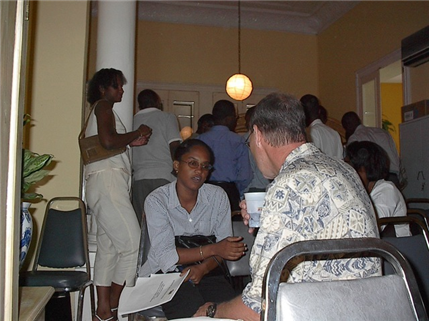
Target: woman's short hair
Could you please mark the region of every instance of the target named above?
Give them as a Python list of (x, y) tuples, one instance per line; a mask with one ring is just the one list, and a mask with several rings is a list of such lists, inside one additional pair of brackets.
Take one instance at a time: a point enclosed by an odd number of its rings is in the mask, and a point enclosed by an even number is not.
[(355, 170), (359, 171), (362, 167), (365, 170), (368, 181), (376, 181), (387, 178), (389, 171), (389, 158), (386, 152), (382, 147), (377, 144), (373, 142), (367, 141), (361, 141), (357, 142), (353, 142), (348, 145), (346, 151), (346, 158)]
[(263, 133), (266, 140), (271, 146), (276, 147), (282, 146), (287, 144), (306, 141), (305, 126), (305, 116), (303, 108), (299, 100), (290, 95), (279, 93), (271, 93), (260, 101), (255, 107), (249, 123), (249, 128), (252, 129), (255, 124), (262, 133)]
[(183, 155), (191, 151), (192, 148), (196, 146), (201, 146), (207, 149), (207, 150), (209, 154), (210, 164), (213, 165), (214, 163), (214, 155), (212, 150), (207, 144), (202, 141), (198, 139), (189, 139), (185, 140), (179, 145), (175, 151), (174, 156), (174, 161), (178, 161), (182, 160)]
[(118, 88), (118, 80), (119, 78), (124, 86), (127, 82), (122, 72), (122, 71), (116, 69), (110, 68), (104, 68), (96, 72), (92, 78), (88, 83), (87, 90), (87, 101), (92, 104), (101, 99), (101, 94), (100, 87), (106, 89), (110, 86), (114, 88)]

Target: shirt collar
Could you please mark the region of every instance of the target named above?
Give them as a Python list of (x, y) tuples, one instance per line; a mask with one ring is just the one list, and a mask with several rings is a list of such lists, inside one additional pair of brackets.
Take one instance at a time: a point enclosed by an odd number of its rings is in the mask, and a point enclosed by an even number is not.
[(280, 170), (280, 172), (284, 170), (288, 165), (292, 163), (299, 158), (304, 158), (308, 155), (312, 154), (316, 151), (320, 151), (314, 144), (310, 143), (306, 143), (301, 145), (295, 149), (286, 157), (285, 161)]
[(213, 126), (210, 130), (211, 132), (211, 130), (224, 131), (230, 131), (230, 130), (227, 126), (223, 125), (217, 125)]
[(154, 107), (149, 107), (145, 108), (141, 110), (139, 110), (136, 114), (136, 115), (139, 114), (143, 114), (156, 111), (161, 111), (158, 108)]
[(323, 123), (320, 119), (316, 119), (310, 124), (310, 128), (311, 127), (317, 124), (323, 124)]
[[(177, 195), (177, 191), (176, 187), (177, 179), (170, 184), (169, 189), (169, 193), (168, 208), (172, 208), (181, 207), (181, 205)], [(205, 187), (207, 185), (204, 183), (199, 190), (198, 193), (196, 205), (199, 203), (208, 204), (209, 204), (208, 194)]]

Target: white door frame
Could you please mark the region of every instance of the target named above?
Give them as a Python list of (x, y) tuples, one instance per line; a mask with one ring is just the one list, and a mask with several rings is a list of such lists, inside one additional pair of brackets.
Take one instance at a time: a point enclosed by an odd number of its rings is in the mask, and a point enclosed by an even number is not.
[[(376, 123), (381, 126), (381, 116), (380, 89), (379, 70), (401, 59), (401, 49), (397, 49), (389, 54), (374, 62), (357, 71), (356, 74), (356, 85), (357, 113), (363, 120), (363, 110), (362, 89), (362, 85), (369, 81), (372, 77), (376, 82), (376, 111)], [(403, 67), (403, 89), (404, 105), (409, 101), (409, 71)]]
[(2, 85), (0, 92), (1, 99), (0, 104), (1, 113), (0, 118), (2, 124), (1, 133), (1, 151), (0, 164), (3, 171), (0, 182), (1, 199), (0, 206), (0, 244), (3, 250), (0, 256), (0, 284), (2, 284), (0, 296), (0, 319), (6, 321), (18, 320), (18, 301), (19, 252), (20, 226), (21, 176), (22, 134), (24, 106), (26, 65), (28, 38), (28, 8), (29, 4), (28, 0), (0, 1), (0, 15), (2, 19), (0, 25), (2, 45), (0, 57), (2, 64), (2, 71), (0, 76)]

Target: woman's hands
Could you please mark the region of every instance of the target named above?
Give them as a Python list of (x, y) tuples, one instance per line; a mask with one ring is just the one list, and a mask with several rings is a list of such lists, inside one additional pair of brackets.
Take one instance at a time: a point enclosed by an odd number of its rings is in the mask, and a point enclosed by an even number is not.
[[(190, 271), (185, 281), (189, 280), (195, 284), (198, 284), (204, 276), (212, 270), (217, 267), (218, 263), (216, 262), (222, 259), (231, 260), (237, 260), (243, 256), (247, 250), (247, 245), (242, 242), (243, 238), (241, 237), (228, 237), (217, 243), (203, 246), (199, 248), (187, 249), (177, 248), (180, 264), (187, 264), (191, 261), (193, 263), (202, 259), (201, 264), (197, 264), (186, 267), (182, 272), (181, 276), (189, 270)], [(218, 256), (217, 260), (215, 260), (214, 256)]]
[[(242, 200), (239, 205), (241, 209), (241, 214), (243, 219), (243, 223), (248, 226), (250, 218), (250, 216), (247, 211), (247, 205), (245, 200)], [(255, 228), (249, 228), (248, 231), (251, 235), (253, 233), (254, 229)]]
[(152, 129), (149, 127), (143, 124), (139, 126), (140, 127), (136, 130), (140, 133), (140, 136), (129, 144), (132, 147), (145, 145), (147, 144), (152, 133)]
[(215, 244), (214, 245), (213, 255), (217, 255), (227, 260), (238, 260), (244, 255), (247, 250), (247, 245), (241, 241), (244, 239), (241, 237), (228, 237)]
[(238, 260), (244, 255), (247, 250), (247, 245), (241, 241), (244, 239), (241, 237), (228, 237), (217, 243), (202, 247), (202, 252), (200, 252), (201, 256), (205, 258), (205, 259), (201, 264), (197, 264), (186, 267), (182, 272), (182, 275), (189, 270), (189, 274), (185, 280), (186, 281), (190, 280), (193, 284), (198, 284), (204, 276), (217, 266), (216, 261), (211, 257), (218, 256), (227, 260)]
[(185, 274), (189, 269), (189, 273), (184, 282), (189, 281), (193, 283), (195, 285), (199, 284), (199, 283), (204, 276), (205, 275), (209, 272), (210, 272), (204, 264), (197, 264), (186, 267), (182, 272), (181, 275)]
[(110, 150), (111, 149), (122, 148), (128, 145), (133, 146), (139, 146), (147, 144), (148, 141), (152, 132), (151, 128), (145, 125), (141, 125), (137, 130), (119, 134), (116, 130), (115, 116), (113, 112), (113, 104), (106, 100), (101, 100), (95, 107), (95, 114), (97, 118), (97, 130), (101, 145), (105, 148)]

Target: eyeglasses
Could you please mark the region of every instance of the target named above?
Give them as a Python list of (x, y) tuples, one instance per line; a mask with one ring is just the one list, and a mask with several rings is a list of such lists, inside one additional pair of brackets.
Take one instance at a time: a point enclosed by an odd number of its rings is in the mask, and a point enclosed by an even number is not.
[(201, 168), (201, 170), (208, 171), (212, 170), (213, 168), (214, 167), (210, 164), (206, 163), (199, 163), (198, 161), (194, 160), (187, 161), (181, 160), (179, 161), (186, 163), (192, 169), (197, 169)]
[(246, 147), (250, 147), (250, 137), (253, 133), (255, 131), (252, 130), (247, 138), (246, 137), (245, 144), (248, 146)]

